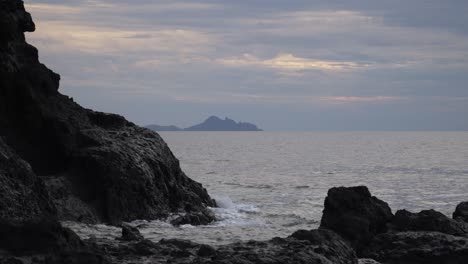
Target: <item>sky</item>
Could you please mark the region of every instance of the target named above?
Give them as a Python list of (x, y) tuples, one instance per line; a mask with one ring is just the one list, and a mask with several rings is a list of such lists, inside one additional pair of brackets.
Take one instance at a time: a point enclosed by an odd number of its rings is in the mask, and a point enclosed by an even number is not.
[(26, 8), (32, 15), (38, 29), (33, 33), (27, 33), (27, 40), (39, 49), (40, 61), (62, 76), (60, 91), (86, 107), (101, 111), (117, 113), (140, 125), (156, 124), (186, 127), (200, 122), (212, 115), (253, 123), (266, 130), (468, 130), (468, 15), (468, 0), (329, 0), (325, 1), (307, 0), (290, 1), (266, 0), (207, 1), (97, 0), (25, 0)]

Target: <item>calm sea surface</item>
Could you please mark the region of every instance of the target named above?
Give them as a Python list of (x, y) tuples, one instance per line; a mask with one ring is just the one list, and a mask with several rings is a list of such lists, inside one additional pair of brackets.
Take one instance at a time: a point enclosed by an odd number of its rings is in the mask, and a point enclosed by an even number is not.
[[(202, 183), (217, 201), (221, 208), (214, 209), (219, 221), (209, 226), (202, 227), (184, 226), (177, 228), (160, 221), (136, 221), (131, 224), (138, 226), (145, 237), (158, 242), (161, 238), (177, 237), (210, 244), (221, 244), (250, 239), (265, 240), (277, 236), (287, 236), (299, 229), (310, 229), (318, 227), (325, 197), (328, 189), (335, 186), (367, 185), (372, 194), (389, 203), (394, 212), (398, 209), (407, 209), (414, 212), (432, 208), (450, 216), (459, 201), (468, 201), (468, 132), (255, 132), (162, 132), (162, 136), (179, 159), (182, 167), (188, 176)], [(95, 236), (119, 236), (119, 229), (102, 225), (90, 226), (74, 223), (65, 223), (84, 237)]]

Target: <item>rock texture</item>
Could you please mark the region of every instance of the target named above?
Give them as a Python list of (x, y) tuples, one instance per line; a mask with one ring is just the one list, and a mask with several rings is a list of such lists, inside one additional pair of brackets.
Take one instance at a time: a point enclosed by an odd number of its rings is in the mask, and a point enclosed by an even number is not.
[(127, 241), (139, 241), (144, 239), (144, 238), (139, 231), (138, 228), (131, 226), (127, 224), (123, 224), (122, 227), (122, 235), (120, 239), (120, 240)]
[(377, 260), (383, 263), (394, 264), (457, 264), (468, 263), (468, 239), (463, 237), (458, 237), (436, 232), (400, 232), (396, 233), (386, 233), (377, 235), (371, 242), (369, 247), (365, 250), (364, 255)]
[(454, 213), (453, 212), (453, 217), (454, 219), (468, 223), (468, 202), (463, 202), (459, 204), (458, 204)]
[(393, 230), (400, 231), (432, 231), (439, 232), (451, 235), (460, 236), (468, 236), (468, 224), (451, 219), (441, 213), (434, 210), (424, 210), (417, 214), (409, 212), (405, 210), (400, 210), (396, 212), (396, 213), (391, 225)]
[[(468, 249), (467, 226), (465, 222), (453, 220), (435, 210), (425, 210), (418, 213), (412, 213), (405, 210), (399, 210), (393, 217), (387, 204), (371, 196), (367, 188), (362, 186), (347, 188), (343, 187), (330, 189), (327, 196), (321, 224), (321, 228), (325, 227), (333, 230), (339, 234), (351, 245), (357, 249), (357, 257), (376, 260), (382, 263), (408, 264), (439, 263), (455, 264), (468, 263)], [(363, 258), (360, 262), (365, 263)], [(456, 214), (460, 214), (460, 209)]]
[(42, 219), (36, 219), (25, 221), (8, 221), (0, 220), (0, 248), (4, 251), (0, 251), (0, 263), (13, 263), (17, 264), (28, 263), (54, 264), (69, 263), (73, 263), (104, 264), (111, 263), (104, 252), (100, 251), (97, 246), (84, 243), (77, 235), (70, 230), (63, 228), (56, 220)]
[(157, 243), (152, 242), (148, 240), (144, 240), (134, 243), (123, 245), (117, 247), (107, 246), (107, 249), (114, 263), (161, 263), (226, 264), (283, 264), (308, 263), (312, 264), (316, 263), (329, 264), (357, 264), (358, 261), (352, 248), (336, 234), (331, 231), (325, 230), (313, 230), (309, 231), (301, 230), (286, 238), (274, 238), (268, 241), (252, 241), (236, 243), (215, 248), (207, 245), (202, 245), (185, 240), (171, 239), (166, 240), (164, 239)]
[(376, 234), (382, 233), (387, 231), (387, 224), (392, 220), (393, 215), (388, 204), (372, 196), (367, 187), (362, 186), (348, 188), (342, 187), (330, 189), (324, 203), (324, 209), (320, 227), (332, 230), (339, 234), (351, 243), (352, 246), (359, 252), (361, 248), (365, 246)]
[(85, 109), (58, 92), (60, 76), (39, 62), (37, 49), (25, 42), (24, 31), (34, 31), (35, 27), (30, 15), (24, 9), (22, 0), (0, 0), (0, 134), (9, 146), (14, 148), (18, 155), (30, 164), (34, 173), (47, 180), (51, 195), (60, 219), (90, 222), (101, 221), (115, 223), (137, 219), (154, 219), (164, 217), (171, 213), (182, 211), (188, 206), (194, 211), (204, 210), (208, 206), (215, 206), (215, 202), (211, 199), (202, 185), (190, 179), (181, 171), (178, 161), (158, 134), (147, 129), (138, 127), (117, 115), (101, 113)]
[(6, 145), (0, 136), (0, 219), (6, 219), (15, 221), (32, 219), (45, 216), (48, 217), (54, 216), (56, 212), (55, 208), (50, 200), (45, 186), (41, 179), (33, 173), (29, 164), (16, 155), (12, 149)]

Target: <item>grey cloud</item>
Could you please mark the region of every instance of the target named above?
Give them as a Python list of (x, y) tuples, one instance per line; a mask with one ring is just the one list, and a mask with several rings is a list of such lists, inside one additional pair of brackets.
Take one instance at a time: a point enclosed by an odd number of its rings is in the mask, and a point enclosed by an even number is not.
[[(61, 14), (47, 11), (48, 6), (38, 10), (30, 10), (38, 25), (38, 32), (28, 35), (28, 40), (40, 48), (41, 61), (62, 74), (62, 91), (88, 107), (121, 113), (142, 124), (157, 122), (163, 124), (189, 125), (209, 115), (214, 114), (255, 122), (269, 129), (468, 129), (467, 115), (468, 79), (468, 35), (467, 2), (454, 0), (376, 1), (368, 0), (330, 1), (243, 1), (170, 1), (129, 0), (107, 1), (50, 1), (25, 1), (31, 3), (75, 8)], [(360, 65), (369, 65), (341, 71), (328, 71), (315, 68), (288, 67), (287, 63), (310, 63), (314, 61), (350, 62)], [(242, 58), (246, 54), (255, 57), (257, 62), (244, 63), (238, 68), (219, 63), (228, 58)], [(350, 98), (351, 103), (325, 104), (321, 98), (337, 97)], [(299, 61), (273, 61), (279, 54), (290, 54)], [(408, 98), (404, 100), (369, 102), (373, 98)], [(107, 8), (104, 4), (111, 4), (114, 8)]]

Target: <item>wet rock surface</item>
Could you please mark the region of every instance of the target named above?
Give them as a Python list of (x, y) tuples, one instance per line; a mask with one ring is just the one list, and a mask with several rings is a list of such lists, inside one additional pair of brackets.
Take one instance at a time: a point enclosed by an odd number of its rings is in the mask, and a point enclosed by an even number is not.
[(468, 202), (463, 202), (459, 204), (458, 204), (454, 213), (453, 212), (453, 217), (455, 220), (462, 221), (468, 223)]
[(135, 243), (117, 246), (118, 247), (107, 246), (106, 250), (110, 255), (114, 263), (128, 263), (132, 261), (139, 263), (224, 263), (228, 264), (241, 263), (320, 263), (353, 264), (358, 263), (354, 251), (343, 239), (333, 232), (328, 230), (310, 230), (312, 231), (301, 230), (286, 238), (274, 238), (268, 241), (254, 241), (242, 242), (221, 246), (216, 248), (207, 245), (203, 245), (184, 240), (173, 239), (163, 240), (157, 243), (145, 240)]
[(397, 233), (387, 233), (377, 235), (372, 241), (369, 246), (364, 252), (364, 256), (375, 259), (383, 263), (395, 263), (404, 264), (408, 263), (421, 264), (444, 263), (457, 264), (468, 263), (468, 238), (454, 236), (437, 232), (399, 232)]
[(324, 209), (320, 227), (332, 230), (344, 237), (358, 251), (363, 247), (377, 234), (382, 233), (387, 231), (387, 224), (394, 217), (388, 204), (371, 195), (367, 187), (362, 186), (348, 188), (342, 187), (330, 189), (324, 203)]
[(131, 226), (127, 224), (123, 224), (122, 227), (122, 236), (118, 239), (125, 241), (139, 241), (144, 239), (140, 232), (139, 232), (138, 228), (134, 227)]
[(432, 231), (439, 232), (451, 235), (460, 236), (468, 236), (468, 224), (451, 219), (441, 213), (434, 210), (425, 210), (418, 213), (412, 213), (405, 210), (400, 210), (396, 212), (396, 213), (391, 225), (393, 230), (400, 231)]
[[(451, 219), (439, 212), (432, 210), (425, 210), (418, 213), (412, 213), (405, 210), (398, 210), (394, 217), (388, 213), (390, 209), (381, 201), (374, 197), (370, 198), (367, 188), (359, 187), (346, 188), (331, 188), (325, 203), (324, 214), (322, 219), (335, 224), (328, 226), (342, 236), (352, 245), (356, 245), (356, 241), (359, 241), (357, 253), (358, 257), (373, 259), (382, 263), (468, 263), (468, 243), (465, 223)], [(367, 232), (372, 224), (368, 223), (379, 223), (382, 228), (375, 232)], [(362, 232), (366, 234), (366, 240), (355, 240), (362, 237)], [(356, 226), (360, 222), (365, 228)]]

